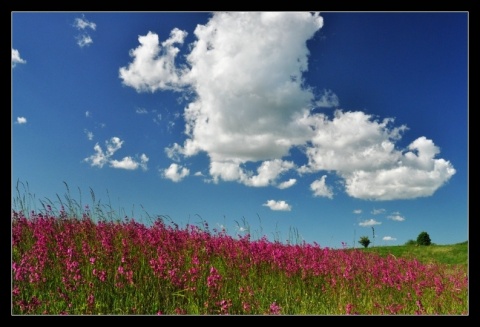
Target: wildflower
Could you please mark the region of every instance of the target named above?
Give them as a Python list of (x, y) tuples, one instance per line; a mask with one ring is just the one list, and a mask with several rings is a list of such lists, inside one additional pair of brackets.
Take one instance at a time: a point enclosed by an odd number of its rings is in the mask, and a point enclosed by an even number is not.
[(277, 305), (275, 301), (270, 305), (270, 314), (277, 315), (281, 314), (280, 313), (281, 307)]

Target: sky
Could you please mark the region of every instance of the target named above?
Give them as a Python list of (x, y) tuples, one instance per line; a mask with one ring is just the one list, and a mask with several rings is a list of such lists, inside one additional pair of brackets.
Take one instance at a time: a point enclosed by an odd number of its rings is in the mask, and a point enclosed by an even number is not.
[(468, 70), (469, 12), (78, 12), (11, 12), (12, 67), (11, 71), (12, 205), (17, 195), (17, 183), (27, 184), (36, 210), (41, 210), (40, 199), (58, 204), (68, 194), (83, 206), (99, 203), (147, 225), (158, 215), (181, 226), (207, 224), (211, 232), (224, 230), (235, 238), (249, 233), (252, 238), (295, 243), (304, 242), (332, 248), (358, 247), (361, 236), (368, 236), (372, 246), (402, 245), (426, 231), (434, 244), (454, 244), (468, 240)]

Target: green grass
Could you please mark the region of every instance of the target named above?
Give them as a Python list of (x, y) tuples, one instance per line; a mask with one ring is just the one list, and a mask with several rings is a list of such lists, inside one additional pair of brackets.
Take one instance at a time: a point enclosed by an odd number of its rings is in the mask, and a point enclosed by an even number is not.
[(427, 246), (403, 245), (395, 246), (380, 246), (365, 248), (361, 249), (366, 252), (373, 252), (383, 256), (392, 255), (396, 257), (400, 257), (412, 259), (414, 258), (423, 263), (435, 263), (451, 265), (461, 265), (468, 266), (468, 241), (450, 245), (434, 245), (434, 244)]

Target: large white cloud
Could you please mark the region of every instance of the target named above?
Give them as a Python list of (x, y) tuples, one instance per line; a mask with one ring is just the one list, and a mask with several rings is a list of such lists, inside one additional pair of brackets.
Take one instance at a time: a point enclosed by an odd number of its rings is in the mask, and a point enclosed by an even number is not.
[[(176, 161), (204, 152), (210, 157), (210, 181), (236, 181), (252, 187), (275, 186), (283, 189), (294, 184), (293, 179), (280, 181), (281, 175), (291, 171), (301, 174), (323, 172), (334, 173), (342, 179), (347, 195), (361, 199), (384, 200), (412, 198), (431, 195), (451, 178), (455, 170), (449, 161), (436, 158), (440, 151), (431, 140), (421, 136), (406, 149), (397, 149), (396, 144), (407, 129), (406, 125), (394, 126), (394, 118), (379, 119), (360, 111), (335, 110), (333, 117), (311, 110), (317, 108), (339, 107), (339, 98), (330, 90), (320, 92), (309, 87), (303, 79), (303, 73), (307, 71), (309, 51), (306, 44), (323, 25), (323, 19), (318, 13), (300, 12), (236, 12), (232, 13), (215, 13), (205, 25), (198, 24), (194, 32), (196, 39), (188, 48), (185, 65), (176, 65), (175, 60), (180, 50), (176, 45), (182, 45), (187, 33), (175, 28), (163, 43), (153, 31), (139, 37), (140, 46), (130, 51), (133, 61), (118, 71), (123, 84), (134, 88), (140, 92), (153, 92), (159, 90), (187, 91), (196, 94), (184, 110), (186, 140), (175, 143), (166, 149), (167, 156)], [(332, 187), (326, 184), (326, 174), (310, 185), (314, 196), (333, 197)], [(285, 160), (294, 146), (304, 149), (308, 162), (300, 167), (294, 162)], [(253, 163), (258, 165), (255, 173), (245, 167)]]

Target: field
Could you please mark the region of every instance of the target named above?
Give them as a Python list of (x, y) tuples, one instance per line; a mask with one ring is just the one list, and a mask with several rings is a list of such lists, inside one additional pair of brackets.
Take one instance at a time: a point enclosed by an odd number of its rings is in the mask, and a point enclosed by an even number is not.
[(181, 227), (165, 217), (151, 217), (151, 223), (148, 227), (122, 214), (123, 220), (111, 215), (111, 206), (106, 208), (96, 201), (92, 191), (93, 207), (76, 202), (67, 194), (64, 200), (59, 197), (58, 211), (52, 201), (40, 202), (43, 208), (37, 211), (32, 202), (33, 196), (27, 192), (21, 193), (17, 185), (18, 195), (13, 204), (11, 222), (12, 235), (11, 298), (11, 313), (15, 315), (469, 315), (468, 242), (450, 245), (416, 246), (412, 245), (338, 249), (322, 248), (317, 244), (271, 241), (264, 237), (255, 239), (248, 235), (233, 237), (223, 230), (209, 229), (207, 222)]

